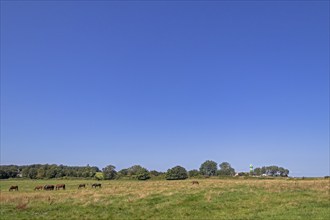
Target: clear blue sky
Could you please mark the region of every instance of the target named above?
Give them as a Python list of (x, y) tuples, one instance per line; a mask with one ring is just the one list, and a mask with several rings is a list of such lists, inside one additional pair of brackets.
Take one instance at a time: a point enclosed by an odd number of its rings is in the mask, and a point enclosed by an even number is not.
[(188, 169), (198, 168), (207, 159), (219, 162), (227, 161), (238, 171), (248, 171), (250, 162), (256, 167), (266, 165), (278, 165), (289, 169), (292, 176), (320, 176), (329, 175), (329, 1), (160, 1), (69, 1), (1, 1), (1, 164), (15, 164), (52, 163), (70, 165), (94, 165), (101, 168), (109, 164), (115, 165), (117, 170), (138, 164), (150, 169), (165, 171), (178, 164)]

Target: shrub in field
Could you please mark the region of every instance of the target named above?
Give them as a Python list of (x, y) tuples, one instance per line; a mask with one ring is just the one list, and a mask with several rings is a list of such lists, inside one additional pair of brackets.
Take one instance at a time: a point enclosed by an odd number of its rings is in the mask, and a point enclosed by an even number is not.
[(163, 173), (163, 174), (156, 176), (152, 176), (150, 177), (154, 180), (164, 180), (166, 175), (166, 172)]
[(176, 166), (174, 167), (170, 169), (169, 168), (166, 174), (166, 179), (169, 180), (180, 180), (187, 179), (188, 177), (188, 175), (186, 169), (180, 166)]

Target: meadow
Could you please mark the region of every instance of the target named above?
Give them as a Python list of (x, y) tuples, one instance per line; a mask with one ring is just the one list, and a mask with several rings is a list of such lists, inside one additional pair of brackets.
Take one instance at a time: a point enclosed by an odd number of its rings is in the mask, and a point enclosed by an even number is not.
[[(192, 184), (193, 179), (178, 181), (155, 180), (141, 181), (118, 180), (106, 181), (84, 180), (0, 180), (1, 198), (1, 219), (117, 219), (330, 219), (330, 179), (295, 180), (289, 179), (233, 179), (198, 179), (199, 184)], [(42, 191), (34, 191), (34, 187), (38, 185), (55, 184), (66, 183), (66, 190)], [(11, 185), (19, 185), (19, 191), (7, 191)], [(95, 189), (90, 186), (96, 182), (102, 184), (102, 188)], [(85, 189), (78, 189), (78, 184), (88, 184)]]

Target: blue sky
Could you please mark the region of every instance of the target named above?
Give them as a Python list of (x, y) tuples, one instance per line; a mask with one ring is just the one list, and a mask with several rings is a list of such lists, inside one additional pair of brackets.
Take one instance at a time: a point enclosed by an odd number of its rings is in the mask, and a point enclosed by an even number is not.
[(115, 165), (118, 170), (138, 163), (149, 169), (164, 170), (180, 164), (188, 169), (198, 168), (207, 159), (220, 163), (227, 160), (237, 171), (248, 171), (250, 162), (255, 166), (278, 165), (289, 169), (292, 176), (320, 176), (329, 175), (329, 1), (323, 1), (147, 1), (1, 1), (1, 164), (18, 164), (51, 163), (70, 165), (95, 165), (101, 168), (109, 164)]

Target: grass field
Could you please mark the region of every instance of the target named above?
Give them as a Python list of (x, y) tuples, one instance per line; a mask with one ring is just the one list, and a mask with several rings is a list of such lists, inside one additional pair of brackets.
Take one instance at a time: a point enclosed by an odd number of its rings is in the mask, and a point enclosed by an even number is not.
[[(325, 179), (311, 180), (292, 180), (280, 179), (270, 180), (248, 179), (203, 179), (198, 181), (200, 185), (191, 185), (192, 180), (176, 181), (168, 181), (164, 180), (154, 181), (99, 181), (102, 185), (102, 189), (92, 189), (91, 184), (98, 181), (84, 180), (10, 180), (0, 181), (1, 191), (1, 219), (115, 219), (330, 219), (330, 181)], [(53, 184), (65, 183), (67, 190), (49, 191), (33, 191), (34, 187), (38, 185)], [(8, 190), (11, 185), (19, 185), (19, 191), (9, 192)], [(89, 183), (86, 189), (77, 189), (80, 183)]]

